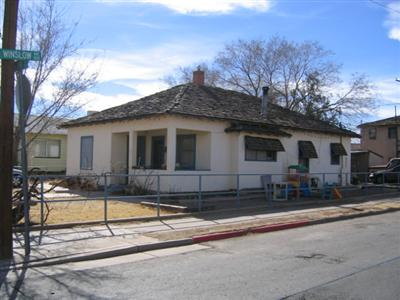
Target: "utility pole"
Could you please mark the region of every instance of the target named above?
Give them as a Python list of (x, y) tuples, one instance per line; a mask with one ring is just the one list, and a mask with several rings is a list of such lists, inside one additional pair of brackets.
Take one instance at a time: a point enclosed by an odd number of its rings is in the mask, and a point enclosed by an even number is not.
[[(14, 102), (14, 78), (15, 62), (12, 60), (2, 60), (1, 67), (1, 87), (0, 110), (0, 223), (0, 259), (11, 259), (13, 255), (12, 246), (12, 202), (11, 204), (12, 190), (13, 134)], [(17, 22), (18, 4), (19, 0), (4, 0), (4, 11), (3, 32), (2, 47), (6, 49), (15, 49), (16, 41)]]

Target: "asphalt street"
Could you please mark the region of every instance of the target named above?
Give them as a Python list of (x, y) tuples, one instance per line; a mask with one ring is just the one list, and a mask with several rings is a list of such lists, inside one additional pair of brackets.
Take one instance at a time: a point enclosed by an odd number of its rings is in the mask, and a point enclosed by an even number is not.
[(0, 298), (23, 299), (216, 299), (378, 299), (400, 299), (400, 212), (399, 212), (264, 234), (253, 235), (199, 245), (162, 250), (97, 261), (86, 262), (42, 268), (14, 271), (2, 274), (0, 278)]

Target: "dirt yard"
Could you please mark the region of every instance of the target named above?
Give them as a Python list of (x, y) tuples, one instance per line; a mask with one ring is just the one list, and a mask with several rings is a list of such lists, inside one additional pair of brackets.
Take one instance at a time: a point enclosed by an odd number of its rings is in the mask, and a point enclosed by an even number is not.
[[(104, 201), (78, 201), (76, 202), (69, 202), (49, 203), (50, 212), (46, 224), (56, 224), (72, 222), (104, 220)], [(156, 209), (143, 206), (139, 204), (108, 200), (108, 219), (113, 219), (134, 217), (155, 216), (156, 214)], [(40, 224), (40, 205), (38, 204), (31, 207), (31, 220), (33, 223)], [(165, 214), (168, 212), (161, 211), (160, 214)]]

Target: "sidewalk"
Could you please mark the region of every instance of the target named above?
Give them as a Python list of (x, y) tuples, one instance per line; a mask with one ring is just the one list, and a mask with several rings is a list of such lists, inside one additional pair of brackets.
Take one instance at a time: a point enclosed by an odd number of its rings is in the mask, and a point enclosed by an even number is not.
[[(139, 223), (131, 223), (102, 225), (61, 229), (52, 229), (48, 231), (31, 231), (31, 253), (29, 260), (25, 260), (25, 264), (31, 267), (110, 257), (120, 255), (191, 244), (206, 241), (243, 235), (250, 233), (264, 232), (315, 224), (393, 211), (400, 210), (400, 198), (387, 198), (355, 204), (340, 204), (324, 207), (282, 211), (258, 211), (212, 214), (206, 214), (196, 217), (186, 217), (178, 219), (161, 220)], [(15, 233), (14, 238), (14, 260), (11, 264), (17, 267), (22, 267), (24, 263), (23, 233)], [(6, 265), (0, 261), (0, 270)]]

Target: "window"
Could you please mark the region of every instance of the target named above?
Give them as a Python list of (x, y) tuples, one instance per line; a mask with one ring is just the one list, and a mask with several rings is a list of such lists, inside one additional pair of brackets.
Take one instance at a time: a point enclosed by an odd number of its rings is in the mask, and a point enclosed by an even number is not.
[(245, 161), (277, 161), (277, 151), (285, 151), (281, 142), (277, 139), (262, 138), (249, 136), (245, 136)]
[(344, 147), (341, 143), (331, 143), (330, 145), (331, 161), (331, 165), (339, 165), (340, 163), (340, 156), (346, 156), (347, 154), (347, 153)]
[(196, 135), (177, 135), (176, 159), (176, 169), (187, 170), (195, 170), (195, 160), (196, 152), (195, 154), (196, 144)]
[(331, 165), (339, 165), (340, 163), (340, 155), (338, 155), (331, 153)]
[(388, 138), (391, 139), (395, 139), (397, 135), (397, 128), (395, 127), (389, 127), (388, 130)]
[(81, 137), (80, 160), (80, 169), (83, 170), (92, 170), (93, 168), (93, 136), (85, 136)]
[(368, 133), (369, 139), (376, 139), (376, 129), (377, 128), (373, 127), (368, 129)]
[(51, 140), (39, 139), (34, 141), (33, 151), (34, 153), (34, 157), (39, 158), (60, 158), (60, 154), (61, 142), (60, 140)]
[(137, 139), (137, 161), (136, 165), (139, 167), (144, 167), (146, 162), (146, 136), (138, 136)]
[(299, 165), (303, 166), (309, 170), (310, 168), (310, 159), (314, 158), (318, 158), (318, 155), (316, 150), (312, 142), (313, 141), (298, 141), (298, 159)]
[(165, 142), (165, 137), (163, 136), (152, 136), (151, 160), (151, 168), (154, 169), (164, 169), (166, 168), (165, 161), (165, 155), (166, 151)]
[(264, 150), (254, 150), (246, 149), (245, 156), (245, 160), (248, 161), (277, 161), (277, 153), (276, 151)]

